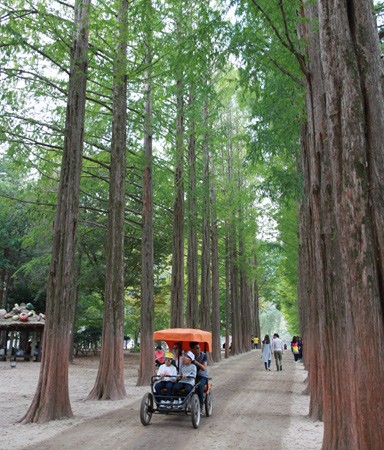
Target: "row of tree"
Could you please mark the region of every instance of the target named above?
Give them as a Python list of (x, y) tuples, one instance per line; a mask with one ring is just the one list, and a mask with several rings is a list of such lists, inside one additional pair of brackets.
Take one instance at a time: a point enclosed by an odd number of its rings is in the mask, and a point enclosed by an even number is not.
[[(124, 296), (128, 288), (141, 302), (141, 360), (138, 384), (147, 383), (152, 371), (156, 303), (169, 288), (170, 325), (200, 327), (214, 332), (213, 361), (220, 357), (220, 333), (232, 334), (232, 353), (249, 350), (251, 333), (260, 335), (258, 312), (261, 298), (276, 300), (293, 330), (297, 331), (297, 285), (312, 415), (325, 421), (324, 448), (379, 449), (383, 431), (375, 425), (384, 416), (376, 397), (383, 394), (383, 241), (380, 231), (383, 219), (383, 100), (380, 49), (372, 1), (277, 1), (183, 2), (144, 0), (129, 4), (121, 0), (104, 5), (38, 1), (34, 4), (12, 1), (3, 14), (2, 92), (3, 124), (0, 132), (4, 143), (3, 171), (21, 182), (16, 190), (13, 178), (1, 183), (3, 199), (28, 202), (28, 226), (21, 224), (23, 241), (45, 253), (23, 267), (28, 270), (52, 254), (47, 292), (46, 361), (42, 363), (38, 391), (24, 421), (42, 421), (71, 414), (68, 391), (52, 394), (58, 385), (67, 386), (68, 356), (77, 303), (83, 302), (80, 293), (104, 298), (103, 343), (99, 374), (89, 398), (119, 398), (125, 394), (123, 374)], [(260, 238), (260, 219), (267, 208), (272, 210), (274, 236)], [(53, 247), (49, 245), (50, 222), (54, 222)], [(3, 287), (11, 271), (3, 266)], [(374, 389), (367, 394), (366, 379)]]
[[(259, 290), (257, 277), (261, 272), (268, 281), (267, 265), (260, 265), (256, 235), (262, 210), (259, 203), (265, 176), (246, 162), (249, 102), (237, 92), (239, 74), (227, 61), (233, 46), (232, 26), (221, 3), (214, 8), (207, 2), (186, 5), (147, 0), (128, 5), (121, 0), (104, 6), (77, 1), (74, 5), (62, 2), (11, 2), (3, 12), (2, 94), (3, 120), (1, 131), (4, 153), (2, 157), (4, 221), (12, 224), (13, 204), (23, 210), (24, 230), (16, 235), (19, 242), (12, 248), (8, 233), (4, 237), (4, 249), (28, 250), (34, 255), (16, 264), (2, 266), (2, 301), (4, 305), (15, 299), (6, 281), (25, 277), (33, 277), (37, 267), (42, 274), (35, 299), (45, 306), (47, 316), (43, 360), (37, 393), (23, 422), (38, 422), (71, 415), (68, 388), (68, 360), (77, 312), (103, 298), (103, 334), (99, 374), (89, 398), (114, 399), (125, 395), (123, 372), (124, 302), (127, 291), (140, 302), (141, 316), (140, 334), (141, 360), (138, 384), (146, 384), (152, 374), (155, 312), (170, 308), (170, 325), (199, 327), (213, 331), (213, 361), (220, 359), (220, 334), (232, 335), (232, 353), (250, 349), (250, 334), (260, 335), (258, 316)], [(276, 261), (283, 261), (278, 251), (269, 264), (270, 270), (276, 271)], [(44, 289), (44, 273), (48, 275), (48, 289)], [(53, 246), (51, 242), (51, 222), (53, 226)], [(163, 294), (169, 291), (170, 301)]]

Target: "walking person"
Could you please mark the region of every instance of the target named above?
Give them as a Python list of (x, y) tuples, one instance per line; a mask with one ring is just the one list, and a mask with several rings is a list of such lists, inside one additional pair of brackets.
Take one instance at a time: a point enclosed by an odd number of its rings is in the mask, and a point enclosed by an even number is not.
[(270, 368), (272, 353), (271, 345), (269, 335), (265, 335), (264, 339), (262, 342), (262, 360), (265, 366), (265, 369), (269, 371), (271, 370)]
[(291, 350), (293, 354), (295, 362), (298, 362), (299, 358), (299, 351), (298, 342), (298, 338), (297, 336), (293, 336), (291, 343)]
[(271, 343), (272, 350), (275, 360), (277, 371), (281, 371), (282, 369), (282, 363), (283, 347), (283, 343), (281, 339), (280, 340), (279, 335), (280, 334), (276, 333), (273, 336), (272, 345)]

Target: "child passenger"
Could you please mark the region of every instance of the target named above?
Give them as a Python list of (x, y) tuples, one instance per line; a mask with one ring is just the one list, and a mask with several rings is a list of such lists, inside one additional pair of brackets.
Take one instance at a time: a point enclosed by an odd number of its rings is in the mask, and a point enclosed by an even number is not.
[(194, 361), (195, 357), (191, 350), (184, 353), (183, 364), (180, 371), (180, 375), (178, 376), (179, 380), (173, 387), (172, 396), (180, 396), (180, 390), (184, 388), (184, 396), (189, 394), (193, 388), (195, 384), (195, 379), (197, 371), (196, 366), (191, 363)]

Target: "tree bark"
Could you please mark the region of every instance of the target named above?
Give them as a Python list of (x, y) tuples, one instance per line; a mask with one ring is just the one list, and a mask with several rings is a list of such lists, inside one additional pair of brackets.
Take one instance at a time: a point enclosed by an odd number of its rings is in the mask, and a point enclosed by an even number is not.
[(44, 338), (42, 345), (42, 359), (38, 384), (34, 398), (27, 412), (21, 420), (22, 423), (36, 422), (41, 423), (51, 420), (72, 416), (68, 387), (68, 360), (71, 325), (71, 312), (73, 297), (73, 277), (77, 235), (77, 222), (79, 203), (80, 181), (82, 161), (86, 83), (88, 39), (88, 27), (90, 0), (82, 0), (75, 3), (75, 25), (76, 33), (71, 61), (63, 153), (57, 206), (53, 232), (52, 257), (47, 289), (46, 318)]
[[(259, 312), (259, 289), (257, 280), (255, 274), (254, 276), (255, 278), (252, 284), (252, 288), (251, 290), (252, 294), (253, 314), (253, 323), (252, 328), (255, 336), (257, 336), (261, 339), (260, 317)], [(257, 259), (255, 255), (252, 259), (253, 273), (256, 274), (257, 266)]]
[(203, 134), (202, 151), (203, 168), (202, 191), (202, 236), (201, 259), (201, 288), (200, 311), (200, 318), (201, 328), (205, 330), (211, 330), (211, 310), (210, 312), (211, 300), (210, 296), (211, 290), (210, 267), (210, 180), (209, 167), (210, 163), (209, 148), (208, 119), (208, 101), (207, 96), (205, 96), (203, 108), (203, 119), (205, 130)]
[(109, 192), (108, 234), (106, 258), (106, 280), (103, 323), (102, 344), (99, 369), (95, 384), (87, 399), (92, 400), (116, 400), (126, 397), (126, 392), (124, 382), (124, 301), (125, 297), (124, 282), (124, 239), (125, 205), (126, 155), (127, 138), (126, 134), (127, 112), (127, 50), (128, 28), (128, 0), (121, 0), (117, 18), (118, 28), (118, 42), (115, 56), (114, 69), (113, 104), (112, 137)]
[[(307, 280), (317, 304), (310, 303), (308, 336), (314, 331), (320, 345), (320, 359), (316, 360), (310, 352), (310, 371), (321, 369), (321, 381), (324, 428), (323, 448), (351, 449), (357, 448), (361, 450), (382, 448), (384, 429), (376, 425), (384, 420), (384, 411), (378, 399), (383, 397), (384, 341), (383, 313), (384, 297), (384, 237), (382, 232), (384, 217), (383, 177), (384, 155), (382, 148), (384, 137), (384, 112), (380, 52), (372, 5), (369, 0), (334, 3), (328, 0), (322, 0), (304, 8), (305, 18), (315, 19), (318, 27), (306, 34), (309, 39), (307, 85), (308, 128), (304, 140), (307, 147), (305, 166), (310, 171), (306, 175), (306, 194), (308, 198), (305, 216), (313, 232), (314, 247), (308, 250), (304, 249), (303, 256), (309, 258), (315, 272), (311, 270), (311, 276), (316, 276), (319, 281), (314, 285)], [(318, 312), (319, 335), (315, 323), (314, 307)], [(309, 246), (308, 238), (304, 233), (301, 244)], [(309, 298), (303, 293), (301, 303)]]
[(211, 263), (212, 283), (211, 281), (212, 289), (211, 293), (212, 307), (212, 358), (215, 363), (221, 360), (221, 350), (220, 303), (220, 290), (219, 267), (219, 238), (217, 217), (216, 210), (216, 193), (214, 181), (215, 177), (215, 171), (214, 160), (212, 157), (211, 162), (211, 167), (210, 171), (212, 180), (210, 184), (211, 212)]
[[(183, 67), (179, 65), (178, 69), (176, 85), (176, 123), (175, 156), (175, 196), (173, 214), (173, 239), (172, 262), (171, 314), (171, 327), (184, 327), (184, 106)], [(182, 35), (182, 15), (183, 5), (180, 1), (176, 20), (177, 24), (176, 29), (178, 44), (181, 45)]]
[(143, 208), (142, 219), (143, 223), (142, 234), (142, 242), (141, 259), (142, 269), (141, 290), (140, 363), (137, 386), (148, 385), (153, 374), (154, 360), (153, 342), (154, 322), (154, 270), (153, 272), (154, 258), (153, 225), (153, 187), (152, 174), (153, 170), (152, 131), (153, 122), (152, 105), (152, 85), (151, 78), (152, 54), (152, 30), (150, 26), (151, 20), (152, 0), (147, 0), (144, 20), (147, 25), (146, 30), (146, 56), (145, 61), (147, 69), (145, 76), (146, 80), (145, 84), (144, 147), (143, 199)]
[(191, 92), (189, 102), (190, 109), (192, 113), (189, 129), (188, 162), (189, 181), (188, 192), (188, 263), (187, 267), (188, 275), (188, 292), (186, 318), (187, 327), (198, 328), (198, 249), (197, 226), (198, 217), (197, 216), (197, 203), (196, 180), (196, 139), (194, 106), (194, 95), (191, 87)]

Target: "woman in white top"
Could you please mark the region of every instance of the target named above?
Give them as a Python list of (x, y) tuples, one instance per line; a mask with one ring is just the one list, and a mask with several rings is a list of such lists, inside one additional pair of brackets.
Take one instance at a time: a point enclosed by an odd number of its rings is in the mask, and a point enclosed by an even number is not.
[(272, 355), (272, 351), (271, 346), (269, 335), (265, 335), (265, 337), (263, 341), (262, 342), (262, 360), (265, 366), (265, 369), (269, 371), (271, 370), (270, 367)]
[[(160, 381), (157, 382), (154, 387), (155, 393), (158, 395), (167, 395), (165, 396), (170, 397), (175, 382), (177, 378), (177, 371), (176, 366), (172, 365), (173, 357), (172, 353), (168, 352), (165, 355), (165, 363), (160, 366), (156, 374), (160, 377)], [(165, 388), (167, 393), (163, 394), (161, 392)]]

